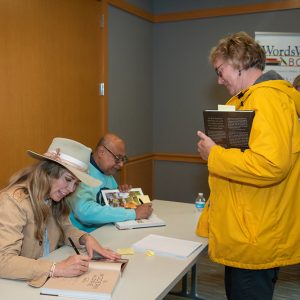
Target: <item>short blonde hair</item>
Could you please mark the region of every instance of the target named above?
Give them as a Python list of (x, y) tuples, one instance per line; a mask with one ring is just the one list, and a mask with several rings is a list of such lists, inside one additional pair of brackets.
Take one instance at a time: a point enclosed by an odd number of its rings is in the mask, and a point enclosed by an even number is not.
[(219, 40), (218, 44), (212, 48), (209, 56), (209, 60), (212, 65), (218, 58), (222, 58), (227, 61), (231, 63), (234, 67), (238, 69), (245, 70), (253, 67), (264, 71), (265, 66), (266, 56), (264, 51), (262, 47), (250, 36), (244, 32), (239, 32), (234, 34), (229, 35)]

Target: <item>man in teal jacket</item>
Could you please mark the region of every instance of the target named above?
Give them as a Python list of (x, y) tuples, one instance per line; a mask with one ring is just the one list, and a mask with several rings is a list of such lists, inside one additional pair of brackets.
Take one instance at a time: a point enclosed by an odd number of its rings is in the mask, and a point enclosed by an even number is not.
[[(103, 204), (101, 190), (106, 189), (117, 189), (118, 185), (114, 177), (127, 161), (125, 145), (124, 141), (119, 137), (112, 133), (108, 133), (101, 138), (93, 152), (90, 159), (89, 170), (89, 174), (102, 182), (100, 186), (94, 188), (81, 183), (76, 192), (67, 199), (72, 211), (70, 215), (70, 219), (73, 225), (83, 231), (90, 232), (107, 223), (147, 218), (152, 214), (152, 209), (150, 205), (146, 204), (141, 205), (135, 209), (127, 209), (120, 207), (113, 207)], [(123, 192), (129, 188), (128, 184), (119, 187)]]

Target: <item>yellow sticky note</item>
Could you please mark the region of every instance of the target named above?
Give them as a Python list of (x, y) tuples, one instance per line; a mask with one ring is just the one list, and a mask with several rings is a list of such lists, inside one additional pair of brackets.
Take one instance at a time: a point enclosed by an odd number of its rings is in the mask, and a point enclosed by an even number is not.
[(150, 257), (150, 256), (154, 256), (155, 255), (154, 251), (151, 250), (147, 250), (146, 253), (146, 255)]
[(148, 195), (139, 195), (137, 196), (140, 201), (144, 204), (145, 203), (151, 203), (151, 201)]
[(117, 253), (121, 255), (133, 255), (134, 253), (134, 249), (132, 248), (120, 248), (122, 249), (117, 249)]

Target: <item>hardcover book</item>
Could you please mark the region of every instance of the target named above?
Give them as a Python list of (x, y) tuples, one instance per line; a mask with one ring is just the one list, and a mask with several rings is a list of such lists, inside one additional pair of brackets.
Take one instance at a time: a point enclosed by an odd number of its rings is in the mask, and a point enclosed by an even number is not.
[(68, 297), (83, 299), (112, 299), (112, 295), (115, 288), (128, 261), (127, 259), (122, 259), (115, 261), (104, 259), (96, 261), (90, 262), (88, 271), (81, 276), (65, 278), (66, 277), (49, 278), (48, 280), (41, 289), (40, 294), (45, 295)]
[[(118, 189), (110, 190), (103, 190), (101, 191), (105, 204), (114, 207), (123, 207), (127, 209), (136, 209), (139, 205), (147, 203), (152, 203), (148, 195), (144, 195), (141, 188), (133, 188), (127, 192), (122, 192)], [(156, 215), (152, 213), (152, 214), (148, 219), (132, 220), (117, 222), (116, 221), (115, 226), (119, 229), (130, 229), (150, 227), (164, 226), (167, 224)]]
[(215, 143), (226, 148), (238, 148), (242, 150), (242, 151), (250, 147), (248, 144), (252, 124), (255, 113), (253, 110), (239, 110), (233, 111), (211, 110), (204, 110), (203, 113), (204, 118), (205, 134), (215, 141)]

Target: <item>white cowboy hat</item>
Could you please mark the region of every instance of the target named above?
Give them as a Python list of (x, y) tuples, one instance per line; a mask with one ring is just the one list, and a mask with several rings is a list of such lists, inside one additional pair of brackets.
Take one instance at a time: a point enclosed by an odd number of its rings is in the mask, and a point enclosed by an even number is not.
[(91, 149), (80, 143), (70, 139), (62, 138), (56, 137), (58, 138), (54, 138), (46, 153), (40, 154), (27, 149), (27, 153), (32, 157), (37, 159), (44, 160), (44, 159), (53, 161), (61, 165), (67, 169), (73, 174), (82, 182), (90, 186), (95, 187), (99, 186), (101, 183), (100, 181), (88, 175), (88, 169), (90, 158), (91, 153)]

